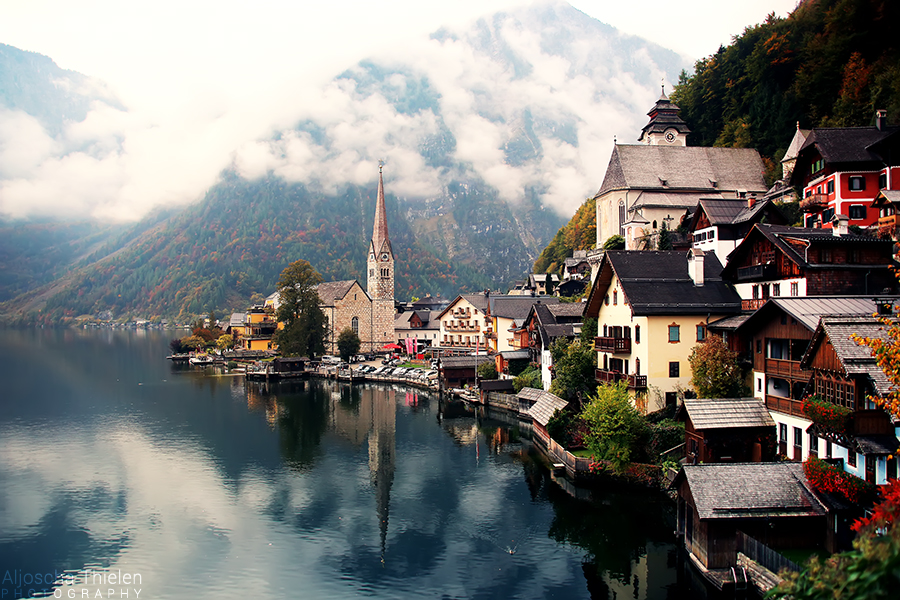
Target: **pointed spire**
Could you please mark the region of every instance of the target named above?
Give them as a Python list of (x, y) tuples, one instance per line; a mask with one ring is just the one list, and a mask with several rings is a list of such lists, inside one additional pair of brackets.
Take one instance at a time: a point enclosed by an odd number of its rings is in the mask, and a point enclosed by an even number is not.
[(665, 81), (664, 77), (661, 81), (661, 93), (660, 100), (668, 100), (668, 99), (665, 93)]
[(385, 242), (389, 243), (388, 229), (386, 215), (384, 192), (383, 176), (382, 171), (384, 164), (384, 160), (379, 160), (379, 181), (378, 185), (377, 196), (372, 243), (374, 252), (381, 252)]

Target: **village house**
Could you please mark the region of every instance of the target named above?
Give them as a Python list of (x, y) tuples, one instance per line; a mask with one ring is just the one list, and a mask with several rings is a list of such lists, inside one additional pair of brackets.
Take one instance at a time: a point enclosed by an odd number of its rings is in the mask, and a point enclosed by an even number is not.
[(693, 249), (689, 252), (663, 251), (606, 251), (585, 308), (584, 316), (598, 319), (598, 335), (594, 343), (598, 355), (597, 382), (604, 383), (625, 380), (634, 396), (636, 406), (643, 412), (652, 412), (677, 403), (678, 391), (689, 387), (691, 375), (688, 359), (695, 344), (705, 340), (708, 322), (740, 312), (740, 298), (731, 286), (720, 277), (722, 267), (715, 255)]
[(806, 433), (811, 423), (802, 409), (802, 401), (807, 392), (812, 374), (801, 362), (820, 320), (831, 315), (869, 316), (890, 306), (890, 299), (877, 300), (870, 297), (799, 297), (795, 298), (772, 298), (737, 328), (735, 334), (746, 340), (745, 346), (753, 366), (753, 395), (765, 403), (778, 427), (779, 452), (791, 460), (803, 461), (809, 454), (810, 440)]
[(688, 129), (678, 115), (678, 107), (672, 104), (663, 93), (649, 114), (650, 120), (644, 128), (636, 145), (615, 144), (601, 187), (595, 196), (597, 248), (601, 248), (612, 235), (622, 235), (629, 250), (655, 247), (660, 227), (666, 222), (668, 230), (674, 230), (686, 213), (693, 212), (701, 198), (718, 199), (745, 199), (755, 196), (761, 198), (766, 192), (763, 162), (755, 149), (686, 147)]
[(897, 281), (890, 270), (894, 266), (892, 241), (856, 235), (837, 229), (826, 231), (821, 229), (799, 228), (757, 223), (729, 256), (729, 260), (721, 276), (732, 283), (742, 299), (744, 310), (757, 310), (769, 297), (835, 295), (865, 295), (885, 293), (893, 289)]
[(692, 247), (714, 253), (723, 265), (727, 263), (729, 255), (746, 236), (754, 224), (764, 221), (769, 224), (787, 225), (785, 217), (773, 202), (765, 199), (761, 200), (752, 197), (746, 200), (701, 199), (696, 210), (692, 214), (688, 228), (693, 240)]
[(900, 190), (900, 127), (887, 126), (885, 110), (877, 110), (874, 126), (856, 127), (813, 128), (806, 137), (797, 155), (790, 182), (803, 190), (800, 207), (804, 214), (804, 226), (809, 227), (831, 228), (833, 216), (842, 215), (848, 217), (848, 225), (869, 228), (877, 227), (878, 213), (871, 205), (880, 190)]
[(687, 464), (729, 462), (754, 462), (773, 461), (776, 456), (776, 425), (762, 401), (756, 398), (714, 399), (686, 399), (676, 414), (676, 419), (685, 423), (685, 455)]
[(484, 363), (493, 361), (490, 357), (478, 355), (480, 356), (445, 356), (441, 358), (439, 367), (441, 380), (446, 388), (461, 388), (467, 385), (475, 383), (477, 378), (477, 367)]
[(887, 335), (882, 324), (869, 315), (823, 317), (816, 328), (809, 346), (800, 362), (800, 368), (813, 374), (808, 390), (822, 401), (852, 411), (852, 417), (842, 422), (807, 415), (808, 426), (803, 429), (808, 443), (804, 454), (830, 459), (839, 458), (843, 460), (844, 470), (878, 486), (898, 477), (896, 453), (900, 447), (900, 422), (870, 400), (870, 396), (886, 396), (891, 390), (891, 382), (876, 363), (869, 347), (857, 344), (851, 337), (854, 333), (863, 337), (886, 339)]
[(872, 204), (873, 209), (878, 211), (878, 237), (898, 241), (898, 231), (900, 231), (900, 190), (881, 190), (876, 196)]
[(489, 306), (490, 293), (486, 291), (479, 294), (466, 294), (457, 296), (447, 307), (437, 314), (436, 319), (439, 324), (439, 332), (437, 349), (444, 355), (465, 354), (477, 349), (487, 351), (487, 335), (494, 333), (487, 314)]
[(515, 350), (521, 347), (516, 344), (515, 331), (520, 328), (529, 314), (533, 306), (540, 304), (551, 306), (559, 304), (559, 298), (551, 296), (520, 296), (498, 295), (490, 297), (487, 311), (489, 332), (486, 336), (490, 350), (497, 352)]
[(241, 332), (240, 336), (236, 343), (236, 347), (245, 350), (272, 350), (277, 348), (272, 339), (278, 328), (278, 324), (272, 309), (259, 306), (251, 307), (245, 314), (245, 320), (242, 326), (233, 329)]
[(540, 364), (543, 390), (548, 390), (552, 382), (552, 356), (550, 350), (551, 345), (558, 339), (572, 340), (581, 334), (584, 304), (585, 303), (534, 304), (521, 327), (514, 332), (514, 348), (529, 349), (531, 363)]
[[(820, 548), (831, 551), (835, 548), (830, 534), (829, 505), (811, 487), (799, 463), (719, 463), (712, 464), (684, 465), (673, 484), (677, 491), (677, 525), (679, 534), (692, 562), (704, 573), (736, 566), (739, 532), (777, 551), (795, 548)], [(724, 578), (731, 579), (731, 573), (725, 573)]]
[(432, 310), (408, 310), (396, 313), (394, 330), (397, 337), (396, 342), (406, 348), (406, 339), (413, 339), (415, 347), (421, 350), (438, 345), (438, 337), (440, 333), (440, 324), (438, 320), (432, 318)]

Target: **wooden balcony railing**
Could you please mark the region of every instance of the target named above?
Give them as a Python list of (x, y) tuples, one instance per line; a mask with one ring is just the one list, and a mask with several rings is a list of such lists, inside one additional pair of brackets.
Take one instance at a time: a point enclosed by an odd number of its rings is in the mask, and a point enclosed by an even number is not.
[(820, 212), (828, 207), (830, 200), (829, 195), (825, 194), (813, 194), (806, 197), (801, 200), (799, 206), (802, 212)]
[(787, 397), (782, 397), (767, 395), (765, 401), (766, 406), (769, 410), (773, 410), (785, 414), (804, 418), (808, 418), (802, 410), (802, 401), (798, 400), (793, 400)]
[(758, 298), (754, 299), (742, 300), (742, 311), (758, 310), (768, 300), (766, 299)]
[(595, 339), (595, 350), (599, 352), (618, 353), (631, 353), (631, 338), (597, 337)]
[(767, 377), (774, 376), (798, 380), (809, 380), (812, 375), (811, 371), (804, 370), (800, 368), (799, 361), (766, 358), (764, 365), (764, 370)]
[(895, 228), (898, 224), (898, 215), (894, 214), (895, 215), (891, 215), (883, 217), (879, 217), (878, 222), (878, 227)]
[(630, 375), (614, 371), (595, 369), (595, 378), (598, 383), (617, 383), (623, 380), (627, 381), (628, 388), (638, 390), (647, 388), (647, 376), (635, 375)]

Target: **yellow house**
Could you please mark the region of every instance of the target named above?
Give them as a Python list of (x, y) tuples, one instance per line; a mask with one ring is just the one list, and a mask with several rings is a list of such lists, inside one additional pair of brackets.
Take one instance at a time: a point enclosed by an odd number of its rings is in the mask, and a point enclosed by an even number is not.
[(442, 311), (437, 315), (440, 326), (436, 347), (446, 354), (466, 354), (476, 349), (483, 352), (488, 350), (488, 341), (492, 336), (496, 337), (498, 332), (494, 332), (488, 315), (490, 298), (490, 294), (486, 292), (481, 294), (466, 294), (458, 296)]
[(598, 354), (597, 379), (599, 383), (626, 380), (634, 395), (635, 405), (643, 412), (652, 412), (676, 403), (679, 392), (690, 388), (691, 371), (688, 359), (695, 345), (706, 337), (706, 325), (711, 321), (741, 312), (741, 300), (733, 288), (720, 277), (722, 266), (714, 254), (693, 249), (689, 251), (608, 251), (604, 254), (585, 309), (585, 317), (598, 318), (598, 332), (594, 347)]

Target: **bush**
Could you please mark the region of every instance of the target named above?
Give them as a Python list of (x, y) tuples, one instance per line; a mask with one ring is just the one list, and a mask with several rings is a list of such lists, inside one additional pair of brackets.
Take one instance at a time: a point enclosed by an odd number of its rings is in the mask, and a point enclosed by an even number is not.
[(626, 382), (622, 381), (617, 384), (609, 384), (598, 386), (596, 395), (590, 398), (581, 415), (589, 428), (586, 443), (598, 459), (609, 461), (618, 472), (624, 472), (626, 468), (638, 455), (647, 435), (647, 426), (644, 418), (631, 403)]
[(670, 419), (666, 419), (657, 423), (653, 423), (648, 426), (649, 432), (649, 436), (648, 443), (645, 450), (649, 461), (656, 463), (669, 458), (663, 457), (660, 454), (685, 442), (685, 435), (684, 424)]
[(817, 491), (825, 493), (835, 493), (854, 503), (866, 502), (874, 497), (876, 489), (873, 485), (860, 478), (848, 473), (837, 467), (815, 457), (809, 457), (804, 463), (804, 472), (811, 486)]
[(539, 389), (543, 389), (541, 374), (540, 370), (533, 367), (529, 367), (514, 379), (513, 383), (516, 393), (527, 387)]
[(495, 363), (493, 361), (489, 361), (478, 365), (477, 369), (477, 374), (480, 379), (485, 380), (496, 380), (498, 376)]

